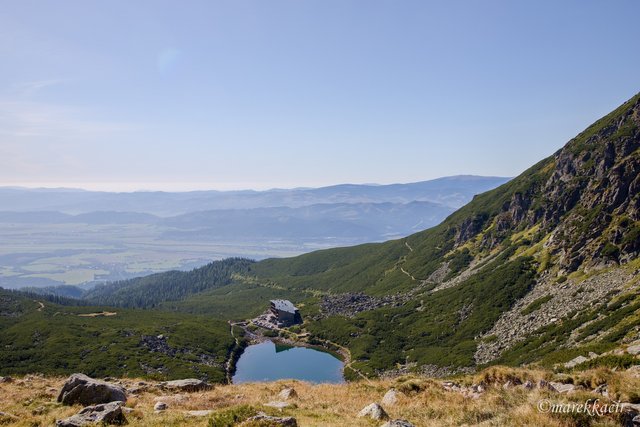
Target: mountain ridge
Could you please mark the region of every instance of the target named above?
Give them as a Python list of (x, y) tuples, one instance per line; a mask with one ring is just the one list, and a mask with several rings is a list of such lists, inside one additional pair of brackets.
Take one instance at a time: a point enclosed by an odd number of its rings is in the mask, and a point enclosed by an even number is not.
[[(299, 207), (321, 203), (364, 202), (389, 202), (428, 201), (441, 203), (456, 208), (482, 189), (493, 188), (511, 178), (460, 175), (413, 183), (380, 185), (346, 184), (318, 188), (278, 189), (260, 191), (250, 190), (222, 191), (217, 190), (182, 192), (139, 192), (123, 193), (45, 189), (13, 189), (0, 186), (0, 204), (4, 210), (19, 211), (46, 210), (72, 214), (87, 213), (89, 208), (94, 211), (130, 211), (154, 214), (160, 216), (171, 216), (196, 211), (233, 208), (283, 207)], [(398, 194), (400, 188), (406, 197)]]

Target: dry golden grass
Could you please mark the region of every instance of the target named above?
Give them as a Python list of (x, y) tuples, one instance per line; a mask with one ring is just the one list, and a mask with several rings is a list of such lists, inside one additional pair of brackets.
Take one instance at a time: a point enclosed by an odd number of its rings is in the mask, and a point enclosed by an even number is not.
[[(549, 399), (555, 402), (580, 401), (596, 396), (585, 392), (568, 396), (537, 389), (528, 391), (520, 387), (504, 390), (501, 384), (516, 377), (519, 381), (546, 379), (552, 379), (550, 372), (497, 367), (472, 375), (453, 379), (463, 385), (484, 382), (488, 388), (478, 399), (442, 389), (441, 380), (422, 378), (403, 378), (336, 385), (315, 385), (298, 381), (285, 381), (218, 386), (206, 392), (190, 393), (168, 393), (152, 384), (148, 391), (130, 396), (126, 405), (133, 410), (126, 415), (130, 426), (208, 426), (209, 416), (190, 416), (185, 412), (193, 410), (206, 410), (219, 411), (243, 405), (248, 405), (273, 415), (294, 416), (300, 426), (380, 426), (382, 422), (356, 418), (357, 413), (366, 405), (380, 401), (387, 390), (394, 388), (400, 392), (397, 405), (384, 407), (392, 418), (406, 419), (418, 426), (555, 426), (560, 427), (585, 425), (585, 418), (540, 413), (536, 404), (542, 399)], [(56, 420), (70, 416), (81, 410), (80, 406), (66, 407), (56, 403), (57, 393), (65, 379), (36, 376), (16, 377), (12, 383), (0, 383), (0, 411), (12, 416), (0, 416), (0, 425), (23, 426), (52, 426)], [(594, 386), (606, 381), (615, 397), (628, 398), (640, 388), (640, 377), (633, 371), (621, 372), (599, 369), (574, 375), (572, 380), (577, 383)], [(277, 394), (285, 387), (295, 387), (299, 397), (290, 401), (293, 407), (280, 410), (262, 406), (266, 403), (279, 400)], [(616, 417), (596, 417), (590, 420), (592, 426), (609, 426), (620, 425)], [(153, 407), (158, 400), (168, 404), (168, 410), (155, 414)], [(126, 379), (121, 382), (128, 387), (135, 385), (138, 379)]]

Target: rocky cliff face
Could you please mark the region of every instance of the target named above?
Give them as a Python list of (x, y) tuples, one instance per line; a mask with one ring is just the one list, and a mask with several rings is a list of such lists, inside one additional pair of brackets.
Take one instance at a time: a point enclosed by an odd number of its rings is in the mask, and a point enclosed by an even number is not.
[[(536, 165), (506, 186), (502, 193), (496, 191), (484, 200), (478, 199), (472, 215), (461, 220), (455, 228), (454, 252), (463, 246), (474, 254), (474, 261), (449, 282), (453, 286), (476, 273), (473, 267), (506, 252), (533, 257), (538, 264), (536, 283), (532, 290), (501, 315), (499, 319), (478, 343), (475, 359), (478, 364), (491, 362), (519, 343), (541, 336), (549, 329), (562, 330), (562, 324), (583, 315), (587, 324), (607, 319), (605, 313), (618, 295), (637, 292), (639, 271), (636, 261), (640, 252), (640, 94), (635, 96), (612, 113), (592, 125), (552, 156)], [(569, 347), (591, 342), (592, 338), (573, 332), (570, 339), (564, 330), (560, 346)], [(447, 288), (449, 284), (444, 282), (435, 289)], [(491, 201), (499, 205), (491, 212)], [(585, 325), (576, 324), (578, 330)]]
[(640, 96), (636, 96), (622, 106), (584, 131), (551, 157), (539, 164), (529, 185), (513, 194), (491, 221), (485, 216), (479, 215), (462, 221), (456, 233), (456, 244), (460, 246), (481, 233), (480, 247), (491, 250), (502, 243), (516, 232), (538, 227), (537, 239), (547, 238), (545, 247), (551, 255), (557, 257), (557, 264), (562, 272), (569, 273), (583, 266), (587, 268), (626, 262), (638, 256), (640, 246)]

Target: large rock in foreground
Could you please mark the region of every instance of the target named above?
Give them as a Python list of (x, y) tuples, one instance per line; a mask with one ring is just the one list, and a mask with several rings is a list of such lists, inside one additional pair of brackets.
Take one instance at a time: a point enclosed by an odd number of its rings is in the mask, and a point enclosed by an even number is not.
[(395, 419), (387, 422), (380, 427), (415, 427), (415, 426), (406, 420), (399, 419)]
[(290, 417), (279, 417), (269, 416), (263, 413), (258, 413), (257, 415), (247, 419), (247, 420), (239, 425), (263, 425), (273, 427), (281, 426), (288, 427), (296, 427), (298, 426), (296, 418)]
[(199, 379), (184, 379), (180, 380), (176, 380), (164, 382), (160, 384), (161, 387), (166, 389), (183, 391), (186, 392), (194, 392), (208, 390), (212, 388), (212, 386), (206, 382)]
[(56, 427), (78, 427), (90, 424), (95, 424), (97, 423), (122, 425), (128, 423), (121, 409), (122, 403), (119, 401), (104, 404), (89, 406), (83, 409), (77, 414), (70, 417), (56, 422)]
[(128, 399), (124, 388), (117, 385), (94, 379), (82, 374), (72, 374), (65, 383), (58, 396), (57, 401), (65, 405), (72, 405), (78, 403), (84, 405), (100, 404), (118, 401), (124, 402)]
[(371, 404), (362, 409), (358, 415), (358, 417), (366, 417), (370, 418), (374, 420), (388, 420), (389, 418), (388, 414), (385, 411), (379, 404), (375, 403), (371, 403)]

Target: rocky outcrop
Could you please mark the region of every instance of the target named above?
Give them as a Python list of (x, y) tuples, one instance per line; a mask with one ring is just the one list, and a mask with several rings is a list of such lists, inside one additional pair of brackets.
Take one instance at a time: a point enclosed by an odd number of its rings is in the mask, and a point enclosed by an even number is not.
[(212, 386), (206, 382), (199, 379), (183, 379), (181, 380), (176, 380), (164, 382), (160, 383), (160, 387), (164, 389), (175, 391), (191, 392), (195, 392), (212, 389)]
[(275, 427), (279, 426), (292, 427), (296, 427), (298, 426), (296, 418), (291, 417), (276, 417), (267, 415), (263, 413), (259, 413), (254, 416), (247, 419), (247, 420), (240, 424), (240, 426), (245, 425), (266, 425)]
[(388, 420), (389, 417), (385, 410), (377, 403), (372, 403), (367, 406), (360, 411), (357, 416), (361, 418), (364, 417), (370, 418), (374, 420)]
[(78, 427), (90, 424), (95, 424), (99, 423), (104, 424), (122, 425), (128, 423), (122, 411), (122, 402), (111, 402), (109, 403), (86, 407), (77, 414), (70, 417), (56, 422), (56, 427)]
[(295, 389), (291, 388), (284, 388), (278, 395), (278, 397), (283, 400), (289, 400), (294, 399), (298, 397), (298, 395)]
[(58, 396), (57, 400), (65, 405), (81, 404), (86, 405), (107, 403), (117, 401), (125, 402), (128, 399), (124, 388), (120, 386), (91, 378), (83, 374), (76, 373), (70, 376), (65, 383)]
[(627, 262), (640, 254), (640, 129), (640, 96), (636, 96), (608, 116), (600, 120), (572, 140), (552, 157), (541, 162), (506, 186), (504, 193), (490, 201), (494, 204), (502, 199), (502, 205), (497, 211), (483, 207), (454, 226), (454, 242), (457, 247), (481, 234), (479, 246), (482, 250), (491, 250), (505, 241), (515, 232), (525, 230), (535, 226), (539, 227), (539, 238), (551, 232), (551, 237), (545, 245), (551, 254), (558, 256), (557, 263), (564, 272), (572, 272), (579, 268)]
[(391, 389), (386, 392), (381, 401), (382, 404), (386, 406), (392, 406), (396, 404), (397, 404), (398, 398), (398, 393), (395, 389)]
[(487, 221), (489, 219), (488, 216), (483, 214), (484, 215), (477, 215), (473, 217), (463, 220), (459, 226), (456, 231), (455, 240), (456, 245), (460, 245), (464, 243), (481, 232)]
[(396, 419), (394, 420), (390, 420), (385, 423), (380, 427), (415, 427), (413, 424), (406, 420), (400, 419)]

